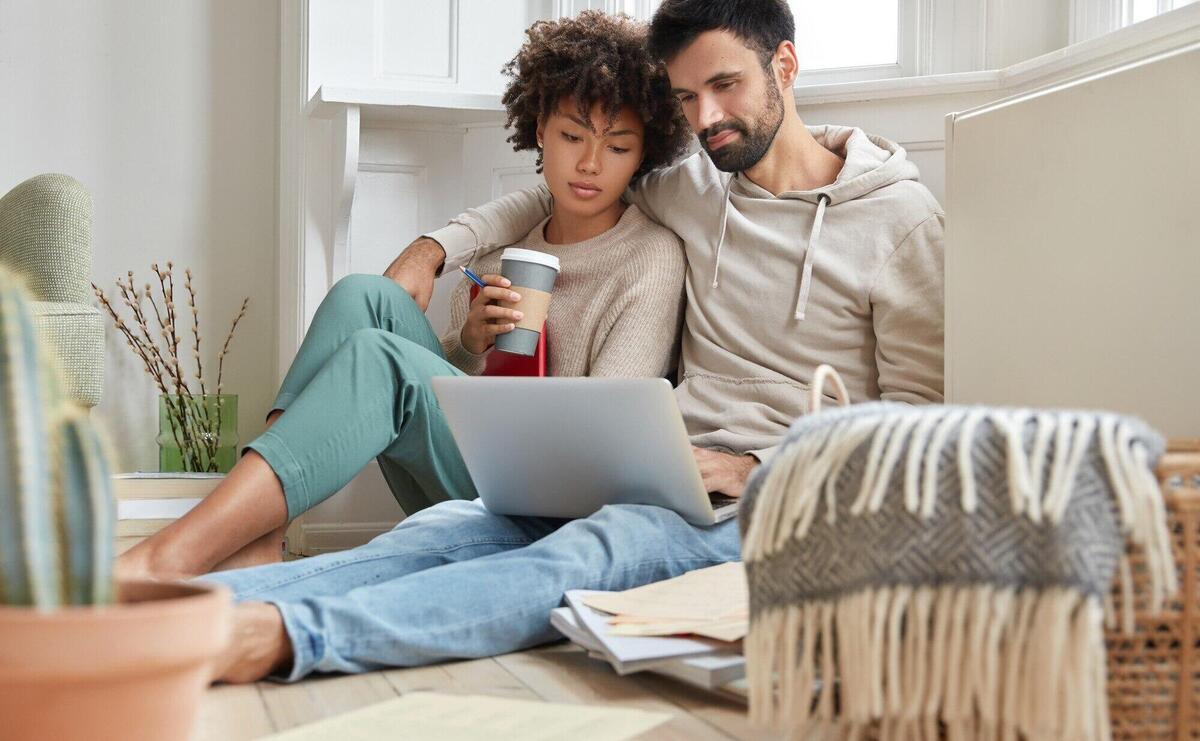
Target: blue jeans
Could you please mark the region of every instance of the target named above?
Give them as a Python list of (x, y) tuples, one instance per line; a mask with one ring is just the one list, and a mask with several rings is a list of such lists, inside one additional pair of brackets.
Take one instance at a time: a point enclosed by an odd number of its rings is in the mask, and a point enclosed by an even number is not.
[(236, 599), (268, 602), (278, 606), (293, 648), (294, 662), (287, 679), (293, 682), (313, 672), (357, 672), (503, 654), (558, 639), (548, 619), (570, 589), (621, 590), (677, 576), (690, 570), (741, 559), (736, 520), (705, 528), (690, 525), (669, 509), (645, 505), (609, 505), (587, 518), (570, 520), (492, 515), (477, 501), (448, 500), (413, 514), (387, 533), (358, 548), (295, 561), (211, 574), (202, 578), (231, 586)]

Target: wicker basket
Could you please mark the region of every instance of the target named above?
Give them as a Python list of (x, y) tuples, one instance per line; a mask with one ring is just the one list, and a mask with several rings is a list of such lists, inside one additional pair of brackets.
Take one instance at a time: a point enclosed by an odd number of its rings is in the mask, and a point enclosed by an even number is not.
[[(1179, 593), (1160, 615), (1148, 613), (1146, 600), (1150, 590), (1142, 582), (1146, 575), (1138, 552), (1130, 553), (1133, 570), (1135, 631), (1130, 635), (1118, 627), (1106, 633), (1109, 705), (1114, 739), (1200, 739), (1200, 608), (1200, 441), (1174, 441), (1157, 470), (1168, 506), (1174, 554), (1179, 572)], [(1122, 614), (1121, 589), (1114, 590), (1115, 614)]]

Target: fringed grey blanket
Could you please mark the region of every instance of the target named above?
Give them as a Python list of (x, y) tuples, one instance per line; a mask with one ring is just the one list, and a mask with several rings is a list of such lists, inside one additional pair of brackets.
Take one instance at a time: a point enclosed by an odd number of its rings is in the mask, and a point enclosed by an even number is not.
[(855, 733), (875, 723), (890, 738), (937, 738), (939, 722), (951, 738), (1101, 739), (1108, 737), (1103, 630), (1104, 606), (1117, 568), (1129, 568), (1124, 560), (1126, 537), (1146, 550), (1152, 609), (1177, 589), (1164, 503), (1152, 468), (1165, 447), (1162, 438), (1137, 420), (1109, 414), (945, 406), (917, 407), (883, 402), (834, 409), (795, 422), (781, 451), (750, 480), (739, 515), (751, 600), (751, 627), (746, 641), (753, 720), (803, 731), (818, 727)]

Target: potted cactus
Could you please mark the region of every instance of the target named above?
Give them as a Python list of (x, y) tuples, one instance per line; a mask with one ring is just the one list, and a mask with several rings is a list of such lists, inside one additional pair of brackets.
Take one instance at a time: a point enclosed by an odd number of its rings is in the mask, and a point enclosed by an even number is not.
[(221, 588), (183, 583), (130, 582), (115, 584), (113, 572), (115, 511), (108, 468), (101, 442), (86, 413), (63, 395), (56, 366), (35, 335), (24, 291), (17, 277), (0, 269), (0, 725), (5, 739), (174, 739), (188, 736), (200, 696), (208, 682), (211, 663), (229, 639), (229, 593)]

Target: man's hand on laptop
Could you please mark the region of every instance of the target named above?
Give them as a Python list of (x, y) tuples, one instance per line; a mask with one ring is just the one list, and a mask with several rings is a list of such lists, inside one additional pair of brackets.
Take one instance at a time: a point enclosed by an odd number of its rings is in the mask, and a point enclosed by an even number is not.
[(409, 245), (388, 267), (384, 272), (385, 276), (397, 282), (413, 299), (423, 312), (427, 309), (433, 293), (434, 283), (438, 271), (445, 259), (445, 251), (436, 240), (425, 237), (420, 237)]
[(752, 456), (725, 453), (693, 446), (693, 452), (701, 474), (703, 482), (708, 492), (720, 492), (732, 497), (740, 497), (751, 472), (758, 463), (757, 459)]

